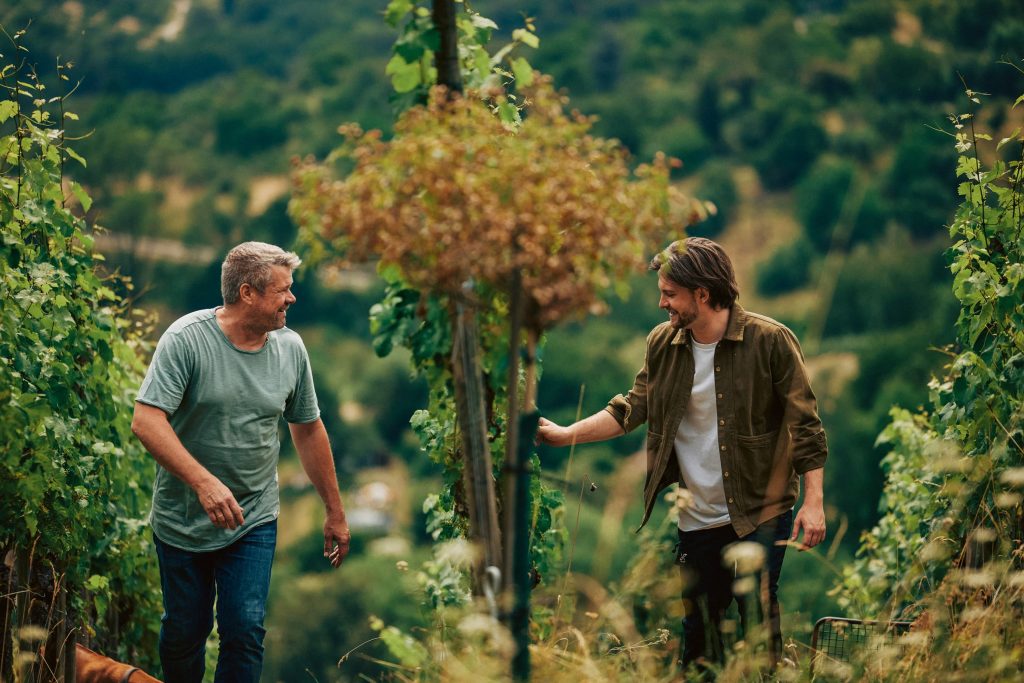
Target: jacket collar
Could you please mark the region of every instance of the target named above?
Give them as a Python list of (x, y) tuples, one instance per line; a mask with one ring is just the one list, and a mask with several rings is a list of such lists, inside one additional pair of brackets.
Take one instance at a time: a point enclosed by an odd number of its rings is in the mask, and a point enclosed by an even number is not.
[[(743, 340), (744, 336), (744, 330), (747, 324), (748, 316), (746, 312), (739, 303), (734, 303), (730, 311), (727, 329), (722, 339), (738, 342)], [(678, 330), (671, 343), (673, 345), (688, 345), (691, 338), (691, 334), (689, 330)]]

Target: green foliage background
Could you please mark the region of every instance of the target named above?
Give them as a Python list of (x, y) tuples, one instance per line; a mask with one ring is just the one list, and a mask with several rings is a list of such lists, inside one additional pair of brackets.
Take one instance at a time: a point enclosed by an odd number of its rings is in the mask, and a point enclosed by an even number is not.
[[(157, 626), (155, 578), (143, 516), (148, 508), (148, 458), (130, 430), (132, 399), (142, 376), (141, 354), (148, 325), (125, 296), (131, 282), (101, 271), (102, 260), (87, 225), (72, 208), (76, 203), (87, 211), (92, 199), (78, 182), (66, 182), (65, 165), (86, 163), (68, 144), (63, 127), (78, 117), (64, 107), (68, 82), (45, 83), (16, 60), (0, 60), (0, 222), (0, 434), (3, 450), (0, 466), (0, 551), (8, 564), (24, 574), (28, 566), (52, 568), (69, 593), (67, 604), (78, 622), (97, 632), (105, 650), (145, 661), (152, 656)], [(6, 36), (5, 54), (21, 57), (20, 36)], [(4, 585), (5, 599), (23, 584)], [(6, 677), (12, 661), (5, 660), (0, 675)]]
[[(957, 182), (941, 127), (965, 83), (992, 95), (976, 121), (999, 136), (1020, 121), (1008, 105), (1020, 90), (1017, 73), (996, 61), (1024, 57), (1024, 11), (1015, 0), (722, 0), (549, 2), (496, 0), (476, 5), (499, 25), (497, 41), (522, 23), (521, 12), (534, 18), (541, 41), (530, 62), (568, 89), (574, 107), (599, 117), (594, 133), (619, 138), (641, 159), (660, 149), (683, 158), (676, 180), (689, 191), (716, 201), (720, 214), (691, 232), (716, 236), (737, 256), (744, 305), (779, 318), (798, 331), (810, 360), (832, 449), (826, 484), (831, 530), (846, 529), (830, 561), (841, 566), (852, 554), (860, 534), (877, 523), (884, 474), (878, 463), (898, 440), (875, 442), (896, 403), (914, 412), (929, 401), (927, 382), (946, 359), (928, 348), (954, 341), (958, 301), (949, 293), (946, 226), (954, 220)], [(140, 304), (160, 314), (157, 332), (184, 311), (217, 304), (217, 258), (235, 241), (259, 238), (288, 245), (295, 236), (282, 186), (292, 154), (323, 156), (339, 142), (334, 128), (344, 120), (387, 131), (393, 118), (386, 68), (396, 34), (383, 20), (384, 3), (367, 0), (194, 0), (174, 38), (160, 39), (155, 31), (175, 16), (172, 0), (88, 0), (66, 3), (20, 0), (0, 8), (0, 24), (12, 31), (31, 21), (32, 60), (45, 80), (55, 54), (76, 62), (78, 122), (68, 122), (70, 136), (92, 134), (74, 145), (90, 162), (69, 172), (95, 199), (85, 218), (126, 236), (130, 250), (102, 241), (109, 268), (132, 276)], [(418, 483), (437, 474), (407, 430), (408, 416), (428, 400), (425, 385), (408, 380), (403, 359), (373, 360), (367, 310), (384, 292), (377, 280), (346, 274), (336, 279), (304, 278), (291, 322), (303, 332), (313, 356), (324, 410), (344, 481), (357, 481), (370, 468), (398, 460)], [(562, 421), (600, 409), (612, 394), (627, 389), (643, 355), (642, 334), (661, 319), (649, 280), (638, 275), (631, 297), (613, 305), (609, 316), (566, 325), (548, 335), (539, 403), (547, 416)], [(640, 435), (576, 451), (572, 477), (586, 472), (600, 487), (585, 498), (574, 567), (602, 569), (592, 556), (610, 490), (626, 457), (640, 446)], [(340, 592), (323, 614), (284, 607), (289, 586), (275, 582), (272, 634), (301, 629), (313, 641), (338, 617), (352, 627), (334, 635), (337, 656), (373, 635), (360, 608), (348, 609)], [(782, 595), (794, 632), (836, 606), (825, 593), (835, 572), (822, 558), (790, 555)], [(269, 672), (290, 681), (312, 666), (322, 681), (355, 674), (331, 660), (316, 665), (271, 646)], [(374, 609), (386, 622), (414, 626), (418, 617), (402, 609), (409, 596), (383, 580)], [(423, 544), (421, 499), (436, 483), (402, 504), (408, 524), (394, 529)], [(637, 513), (627, 510), (614, 555), (629, 556), (639, 542), (628, 530)], [(548, 472), (565, 473), (568, 453), (544, 450), (540, 459)], [(298, 576), (302, 561), (284, 548), (281, 576)], [(351, 572), (385, 572), (384, 566), (354, 561)], [(168, 244), (145, 241), (165, 238), (187, 247), (180, 260)], [(615, 559), (604, 578), (616, 578), (624, 565)], [(148, 465), (138, 462), (139, 482), (145, 486)]]

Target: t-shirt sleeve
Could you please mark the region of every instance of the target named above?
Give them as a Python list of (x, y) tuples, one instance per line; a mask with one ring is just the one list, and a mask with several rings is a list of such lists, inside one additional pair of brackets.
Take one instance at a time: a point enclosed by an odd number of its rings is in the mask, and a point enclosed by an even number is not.
[(173, 415), (178, 409), (188, 388), (192, 373), (194, 357), (192, 350), (180, 334), (175, 333), (165, 334), (161, 338), (154, 353), (153, 358), (137, 396), (136, 401), (162, 409), (169, 415)]
[(311, 367), (307, 352), (301, 340), (297, 340), (297, 346), (299, 369), (297, 375), (296, 386), (287, 399), (284, 414), (285, 420), (290, 423), (307, 423), (312, 422), (320, 417), (320, 413), (315, 391)]

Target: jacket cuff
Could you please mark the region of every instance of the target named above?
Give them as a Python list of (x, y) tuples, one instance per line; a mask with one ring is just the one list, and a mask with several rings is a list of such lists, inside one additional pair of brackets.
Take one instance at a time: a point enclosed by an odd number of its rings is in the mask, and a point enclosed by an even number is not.
[(644, 422), (634, 410), (628, 399), (620, 394), (613, 398), (604, 409), (613, 416), (620, 425), (625, 433), (631, 432)]
[(823, 431), (813, 435), (806, 441), (800, 444), (794, 444), (793, 453), (793, 468), (797, 475), (802, 475), (809, 471), (824, 467), (827, 459), (828, 449), (826, 436)]

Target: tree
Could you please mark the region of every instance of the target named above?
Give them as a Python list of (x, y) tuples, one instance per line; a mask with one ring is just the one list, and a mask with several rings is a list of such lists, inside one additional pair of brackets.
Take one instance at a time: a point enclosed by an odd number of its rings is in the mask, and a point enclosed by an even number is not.
[[(509, 462), (514, 451), (520, 383), (524, 389), (523, 408), (532, 412), (537, 380), (536, 357), (542, 331), (559, 321), (599, 306), (602, 297), (644, 264), (651, 247), (705, 214), (703, 205), (675, 194), (668, 181), (670, 163), (663, 155), (631, 172), (621, 144), (589, 135), (590, 118), (565, 112), (566, 99), (555, 92), (548, 79), (520, 68), (516, 70), (516, 102), (526, 102), (525, 113), (501, 114), (509, 96), (483, 79), (485, 90), (454, 98), (448, 90), (434, 89), (425, 106), (411, 108), (399, 118), (391, 141), (353, 125), (342, 127), (347, 142), (323, 163), (306, 162), (296, 167), (293, 209), (307, 242), (320, 257), (350, 260), (379, 259), (380, 267), (396, 285), (375, 318), (392, 343), (396, 337), (409, 344), (432, 386), (430, 414), (414, 417), (414, 426), (436, 447), (435, 457), (459, 470), (451, 451), (453, 432), (447, 414), (460, 411), (444, 394), (457, 363), (447, 357), (459, 329), (455, 302), (465, 302), (480, 312), (485, 370), (490, 358), (503, 358), (489, 368), (487, 411), (494, 441), (506, 447), (496, 460)], [(551, 505), (536, 481), (532, 518)], [(525, 372), (519, 373), (519, 320), (526, 337)], [(447, 317), (446, 328), (426, 335), (427, 329)], [(418, 321), (410, 321), (404, 311), (419, 308)], [(535, 537), (551, 526), (550, 511)], [(506, 556), (528, 557), (530, 552), (510, 553), (506, 538)], [(340, 177), (338, 167), (352, 169)], [(504, 364), (508, 379), (499, 379)]]

